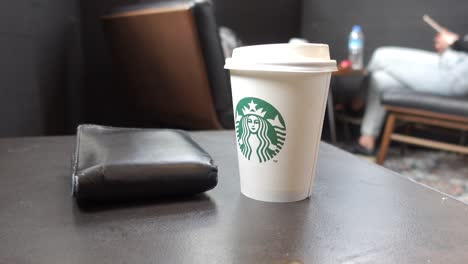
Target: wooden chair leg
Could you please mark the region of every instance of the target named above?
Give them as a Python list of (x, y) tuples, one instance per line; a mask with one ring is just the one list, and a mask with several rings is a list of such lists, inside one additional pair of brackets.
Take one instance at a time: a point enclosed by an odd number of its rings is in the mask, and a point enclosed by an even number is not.
[(395, 114), (391, 113), (390, 113), (387, 119), (384, 133), (383, 138), (381, 144), (380, 151), (377, 158), (377, 164), (382, 165), (385, 159), (391, 140), (391, 136), (393, 132), (395, 124), (396, 116)]

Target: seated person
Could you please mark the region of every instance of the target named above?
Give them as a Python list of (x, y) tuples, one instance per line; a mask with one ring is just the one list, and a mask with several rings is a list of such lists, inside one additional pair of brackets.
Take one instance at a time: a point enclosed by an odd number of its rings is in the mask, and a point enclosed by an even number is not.
[(373, 54), (367, 68), (370, 74), (367, 103), (361, 128), (361, 135), (354, 149), (355, 152), (367, 155), (375, 154), (376, 141), (385, 120), (385, 111), (380, 101), (381, 93), (389, 91), (411, 91), (450, 96), (455, 96), (468, 94), (468, 34), (463, 40), (456, 34), (445, 29), (435, 37), (435, 48), (438, 53), (406, 48), (392, 47), (383, 47), (376, 50)]

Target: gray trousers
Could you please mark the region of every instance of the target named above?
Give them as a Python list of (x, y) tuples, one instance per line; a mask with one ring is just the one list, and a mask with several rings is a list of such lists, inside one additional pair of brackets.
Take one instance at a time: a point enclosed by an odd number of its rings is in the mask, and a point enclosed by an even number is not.
[(411, 91), (453, 96), (460, 95), (464, 95), (468, 93), (468, 55), (463, 52), (458, 52), (450, 49), (441, 54), (421, 50), (395, 47), (383, 47), (376, 50), (373, 54), (367, 68), (370, 74), (367, 102), (366, 108), (361, 129), (361, 135), (368, 135), (377, 137), (382, 129), (386, 113), (380, 101), (381, 94), (388, 91)]

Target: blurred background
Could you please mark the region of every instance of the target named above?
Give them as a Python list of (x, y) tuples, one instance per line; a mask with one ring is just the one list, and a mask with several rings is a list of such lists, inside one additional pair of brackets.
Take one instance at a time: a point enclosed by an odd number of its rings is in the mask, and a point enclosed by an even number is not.
[[(112, 104), (112, 65), (110, 52), (99, 18), (109, 13), (115, 8), (132, 4), (153, 2), (157, 1), (114, 0), (100, 1), (81, 0), (20, 0), (0, 3), (0, 54), (1, 58), (0, 71), (1, 94), (0, 99), (0, 136), (32, 136), (73, 133), (77, 122), (96, 122), (111, 123), (116, 117), (108, 104)], [(246, 45), (254, 44), (286, 42), (293, 37), (301, 37), (313, 42), (329, 43), (333, 59), (341, 60), (347, 57), (348, 34), (354, 24), (361, 25), (366, 36), (364, 60), (368, 60), (371, 53), (377, 46), (394, 45), (433, 50), (434, 31), (421, 20), (422, 14), (428, 14), (453, 31), (463, 33), (468, 27), (468, 22), (465, 18), (468, 3), (454, 0), (444, 1), (383, 1), (361, 0), (352, 1), (282, 0), (269, 1), (265, 0), (214, 0), (217, 25), (230, 27)]]

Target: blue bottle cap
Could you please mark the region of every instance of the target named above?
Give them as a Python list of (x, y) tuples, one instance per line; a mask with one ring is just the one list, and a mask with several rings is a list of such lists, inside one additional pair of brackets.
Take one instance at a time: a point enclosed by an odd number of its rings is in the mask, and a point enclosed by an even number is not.
[(355, 25), (352, 27), (352, 31), (358, 31), (358, 32), (362, 30), (360, 25)]

